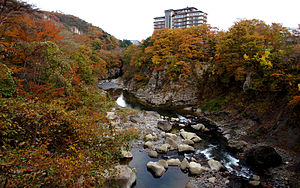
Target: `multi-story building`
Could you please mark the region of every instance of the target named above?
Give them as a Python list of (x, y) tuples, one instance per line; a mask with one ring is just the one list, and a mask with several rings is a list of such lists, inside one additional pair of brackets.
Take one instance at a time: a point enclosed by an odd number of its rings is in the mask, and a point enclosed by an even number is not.
[(188, 28), (192, 26), (198, 26), (207, 22), (207, 13), (201, 11), (194, 7), (186, 7), (188, 8), (173, 10), (174, 9), (165, 10), (165, 16), (159, 17), (155, 17), (154, 20), (154, 29), (169, 28), (173, 29), (176, 28)]

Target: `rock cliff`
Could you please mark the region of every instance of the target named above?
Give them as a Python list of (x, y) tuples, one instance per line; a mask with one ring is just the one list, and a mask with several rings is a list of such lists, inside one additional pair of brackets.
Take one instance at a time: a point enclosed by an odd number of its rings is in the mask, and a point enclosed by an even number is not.
[(199, 94), (198, 89), (192, 80), (187, 81), (184, 85), (181, 83), (175, 81), (171, 81), (167, 83), (164, 81), (166, 76), (165, 71), (159, 71), (153, 70), (150, 78), (148, 83), (144, 86), (140, 86), (134, 79), (130, 79), (129, 81), (125, 82), (125, 90), (132, 94), (143, 104), (154, 107), (170, 107), (191, 106), (196, 105), (199, 100)]

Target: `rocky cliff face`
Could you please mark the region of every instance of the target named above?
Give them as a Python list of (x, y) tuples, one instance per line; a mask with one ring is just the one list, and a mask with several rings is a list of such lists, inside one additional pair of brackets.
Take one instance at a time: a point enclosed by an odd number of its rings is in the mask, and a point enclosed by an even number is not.
[(198, 90), (193, 81), (189, 81), (183, 85), (177, 82), (171, 81), (167, 83), (164, 81), (166, 76), (165, 71), (159, 72), (155, 70), (151, 73), (151, 77), (148, 83), (144, 86), (138, 87), (139, 84), (133, 79), (130, 80), (125, 83), (125, 90), (134, 95), (142, 104), (146, 104), (153, 107), (165, 107), (192, 106), (197, 104), (198, 100)]

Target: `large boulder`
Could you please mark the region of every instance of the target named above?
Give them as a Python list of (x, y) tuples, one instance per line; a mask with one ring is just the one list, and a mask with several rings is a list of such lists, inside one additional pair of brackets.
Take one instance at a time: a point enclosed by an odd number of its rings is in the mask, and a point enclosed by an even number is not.
[(170, 145), (168, 144), (164, 144), (162, 145), (157, 147), (156, 150), (158, 153), (167, 153), (170, 147)]
[(144, 138), (144, 140), (149, 141), (157, 140), (158, 138), (156, 134), (154, 133), (150, 133), (152, 134), (147, 134)]
[(147, 148), (152, 149), (154, 145), (151, 141), (147, 141), (146, 143), (145, 141), (144, 148)]
[(270, 167), (274, 167), (279, 165), (282, 163), (282, 159), (280, 155), (277, 153), (275, 149), (269, 146), (256, 146), (245, 152), (245, 155), (246, 163), (253, 168), (258, 170), (262, 169), (266, 169)]
[(121, 155), (123, 159), (132, 159), (133, 157), (132, 153), (128, 151), (122, 149), (121, 151)]
[(199, 175), (203, 173), (205, 171), (209, 171), (209, 169), (205, 167), (202, 167), (201, 164), (195, 162), (191, 162), (190, 164), (189, 162), (189, 170), (192, 175)]
[(222, 169), (226, 169), (225, 168), (219, 161), (214, 160), (210, 160), (209, 159), (208, 164), (212, 170), (214, 170), (218, 171)]
[(192, 152), (196, 150), (191, 146), (186, 144), (181, 144), (179, 145), (178, 146), (178, 151), (181, 152)]
[(180, 130), (180, 135), (185, 139), (194, 141), (195, 142), (200, 142), (202, 139), (194, 133), (192, 132), (188, 132), (183, 129)]
[(153, 158), (157, 158), (158, 157), (158, 153), (155, 151), (152, 150), (148, 152), (149, 157)]
[(192, 128), (196, 130), (207, 131), (208, 131), (210, 130), (203, 125), (204, 124), (198, 123), (200, 124), (192, 125), (191, 126)]
[(184, 171), (189, 167), (189, 163), (186, 158), (184, 158), (180, 165), (180, 169), (183, 171)]
[(131, 188), (134, 183), (136, 180), (136, 174), (126, 165), (119, 165), (115, 167), (116, 172), (114, 173), (115, 175), (106, 182), (105, 183), (103, 187), (105, 188), (114, 187), (127, 188)]
[(165, 166), (163, 166), (157, 162), (153, 162), (151, 161), (147, 163), (147, 168), (155, 175), (153, 176), (160, 177), (166, 172), (166, 169), (163, 167)]
[(157, 126), (158, 128), (164, 131), (170, 131), (172, 128), (172, 124), (168, 121), (158, 121)]
[(167, 159), (168, 166), (179, 166), (181, 163), (179, 159), (169, 159), (168, 161)]
[(172, 147), (170, 148), (177, 149), (178, 147), (178, 145), (176, 141), (169, 137), (167, 137), (165, 141), (165, 143), (170, 145)]
[(177, 139), (177, 135), (175, 134), (169, 133), (167, 133), (165, 134), (166, 138), (170, 138), (176, 141)]

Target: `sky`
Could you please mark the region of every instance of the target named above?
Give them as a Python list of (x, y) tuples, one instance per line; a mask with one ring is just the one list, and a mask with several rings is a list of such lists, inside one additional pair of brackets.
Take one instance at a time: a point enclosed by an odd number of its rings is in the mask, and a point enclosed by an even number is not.
[(259, 19), (264, 21), (268, 24), (275, 23), (280, 23), (287, 27), (297, 28), (300, 23), (300, 0), (211, 0), (125, 0), (40, 0), (24, 0), (27, 2), (34, 5), (41, 10), (52, 11), (58, 11), (66, 14), (70, 14), (78, 17), (101, 28), (112, 35), (119, 39), (138, 40), (142, 40), (152, 35), (153, 31), (153, 17), (164, 16), (164, 10), (171, 9), (179, 9), (187, 7), (195, 7), (202, 11), (208, 13), (207, 23), (222, 30), (226, 30), (234, 24), (239, 19)]

